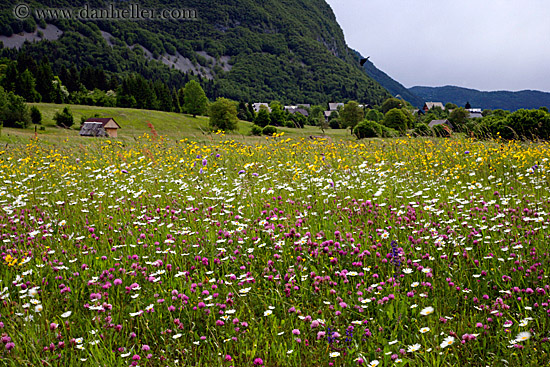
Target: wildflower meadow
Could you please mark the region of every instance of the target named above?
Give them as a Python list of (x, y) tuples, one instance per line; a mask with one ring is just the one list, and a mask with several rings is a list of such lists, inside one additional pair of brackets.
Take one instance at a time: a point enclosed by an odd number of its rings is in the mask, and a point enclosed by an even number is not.
[(549, 192), (548, 164), (550, 143), (492, 140), (400, 138), (358, 141), (288, 138), (280, 134), (260, 141), (237, 141), (219, 132), (207, 143), (143, 136), (138, 139), (55, 143), (38, 140), (0, 146), (0, 365), (13, 366), (540, 366), (550, 363)]

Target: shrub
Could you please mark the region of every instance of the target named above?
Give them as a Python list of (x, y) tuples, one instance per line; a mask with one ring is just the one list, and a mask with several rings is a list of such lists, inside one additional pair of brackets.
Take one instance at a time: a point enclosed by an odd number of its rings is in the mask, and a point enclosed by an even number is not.
[(377, 137), (382, 135), (382, 127), (383, 126), (373, 121), (365, 120), (358, 123), (353, 130), (353, 134), (359, 139)]
[(329, 125), (331, 129), (339, 129), (341, 128), (339, 119), (337, 118), (335, 118), (329, 121)]
[(424, 123), (418, 123), (413, 130), (414, 134), (421, 136), (430, 136), (432, 132), (428, 125)]
[(256, 125), (253, 125), (250, 132), (251, 135), (259, 136), (262, 135), (262, 128)]
[(277, 129), (276, 127), (271, 125), (266, 125), (268, 126), (264, 127), (262, 131), (263, 135), (272, 135), (277, 133)]
[(284, 127), (290, 128), (294, 128), (296, 127), (293, 121), (291, 120), (286, 120), (283, 124)]
[(56, 112), (53, 118), (53, 119), (56, 123), (56, 125), (65, 128), (70, 128), (74, 123), (74, 118), (72, 114), (72, 113), (68, 107), (65, 107), (61, 113), (60, 112)]
[(382, 137), (388, 138), (397, 137), (401, 136), (402, 134), (401, 132), (392, 128), (382, 125), (379, 124), (381, 129)]

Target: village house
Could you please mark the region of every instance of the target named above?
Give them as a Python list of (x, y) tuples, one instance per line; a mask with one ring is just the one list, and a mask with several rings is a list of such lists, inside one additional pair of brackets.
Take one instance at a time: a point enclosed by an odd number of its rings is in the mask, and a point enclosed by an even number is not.
[(340, 107), (344, 107), (344, 103), (328, 103), (329, 109), (326, 111), (324, 111), (324, 117), (327, 122), (332, 112), (338, 113), (338, 108)]
[(423, 107), (424, 112), (427, 112), (435, 107), (438, 107), (442, 109), (443, 110), (445, 110), (445, 108), (442, 102), (426, 102)]
[(331, 103), (327, 104), (329, 105), (329, 111), (337, 111), (339, 107), (343, 107), (344, 105), (344, 103)]
[(299, 113), (306, 117), (310, 116), (309, 115), (308, 111), (304, 108), (300, 108), (299, 106), (285, 106), (284, 109), (291, 114)]
[(270, 108), (268, 103), (253, 103), (252, 105), (255, 113), (258, 113), (260, 110), (261, 106), (264, 106), (270, 112), (271, 112), (271, 108)]
[(466, 110), (468, 110), (469, 114), (468, 118), (470, 119), (475, 118), (481, 118), (483, 117), (482, 113), (482, 109), (480, 108), (470, 108)]
[(117, 138), (117, 130), (122, 127), (112, 118), (97, 118), (93, 117), (86, 120), (82, 125), (80, 131), (80, 136), (106, 137)]

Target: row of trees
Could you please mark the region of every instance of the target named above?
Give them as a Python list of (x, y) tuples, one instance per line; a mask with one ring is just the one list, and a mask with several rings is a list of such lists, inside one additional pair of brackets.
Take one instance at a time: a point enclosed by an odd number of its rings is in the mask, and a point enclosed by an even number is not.
[(381, 106), (364, 111), (359, 108), (357, 103), (352, 101), (347, 103), (341, 110), (338, 118), (343, 126), (349, 128), (358, 138), (377, 137), (389, 137), (412, 133), (416, 135), (430, 135), (447, 136), (448, 132), (439, 124), (430, 129), (429, 123), (434, 120), (448, 120), (451, 124), (454, 132), (460, 132), (480, 138), (488, 138), (501, 137), (507, 139), (550, 139), (550, 115), (546, 107), (531, 110), (521, 109), (514, 112), (502, 110), (483, 110), (481, 118), (471, 118), (468, 106), (460, 107), (448, 102), (444, 109), (437, 107), (432, 108), (426, 113), (415, 109), (404, 101), (394, 98), (389, 98)]
[(196, 79), (187, 78), (185, 85), (190, 83), (196, 92), (200, 91), (201, 102), (199, 107), (195, 106), (196, 102), (186, 101), (186, 92), (184, 86), (178, 90), (174, 88), (170, 89), (167, 84), (159, 80), (153, 81), (145, 79), (142, 75), (134, 73), (124, 76), (109, 75), (99, 68), (87, 67), (78, 71), (74, 65), (70, 69), (62, 68), (59, 76), (54, 74), (49, 60), (45, 57), (37, 63), (33, 58), (24, 53), (19, 53), (17, 60), (0, 59), (0, 85), (7, 91), (23, 97), (26, 102), (37, 102), (78, 104), (114, 107), (143, 108), (147, 109), (196, 114), (205, 113), (207, 99), (205, 91)]

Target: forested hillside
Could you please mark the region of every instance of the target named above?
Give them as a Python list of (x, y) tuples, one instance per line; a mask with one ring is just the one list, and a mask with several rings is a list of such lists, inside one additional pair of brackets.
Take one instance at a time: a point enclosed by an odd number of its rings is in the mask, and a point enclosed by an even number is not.
[(459, 106), (464, 106), (468, 101), (472, 107), (487, 109), (500, 109), (514, 111), (521, 109), (537, 109), (540, 107), (550, 107), (550, 93), (543, 92), (539, 91), (527, 90), (515, 92), (505, 91), (492, 91), (488, 92), (454, 86), (432, 87), (415, 86), (408, 90), (427, 101), (439, 101), (445, 103), (453, 103)]
[[(181, 88), (190, 78), (198, 79), (210, 99), (223, 96), (236, 100), (255, 101), (279, 100), (284, 103), (315, 103), (354, 100), (378, 105), (389, 96), (388, 92), (360, 69), (357, 56), (346, 45), (343, 34), (329, 5), (323, 0), (262, 1), (234, 0), (213, 3), (207, 0), (185, 1), (157, 1), (140, 1), (142, 7), (155, 8), (192, 8), (198, 11), (198, 20), (96, 21), (62, 20), (41, 20), (31, 17), (24, 22), (15, 20), (12, 12), (13, 2), (1, 1), (0, 28), (6, 47), (0, 50), (0, 56), (15, 60), (22, 52), (38, 62), (47, 56), (54, 74), (59, 75), (63, 84), (82, 83), (88, 89), (98, 88), (105, 91), (118, 88), (122, 80), (135, 72), (150, 81), (161, 81), (169, 90)], [(90, 8), (105, 8), (110, 2), (102, 1), (54, 1), (29, 2), (30, 7), (79, 7), (89, 3)], [(9, 35), (31, 35), (43, 41), (22, 44), (19, 48), (7, 48)], [(48, 37), (53, 26), (59, 36)], [(117, 6), (124, 7), (125, 3), (119, 2)]]

